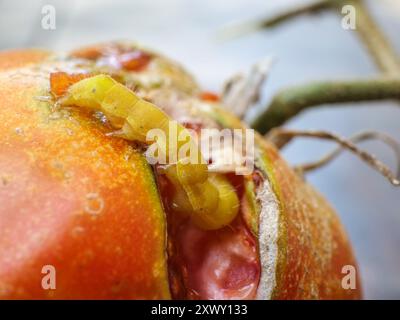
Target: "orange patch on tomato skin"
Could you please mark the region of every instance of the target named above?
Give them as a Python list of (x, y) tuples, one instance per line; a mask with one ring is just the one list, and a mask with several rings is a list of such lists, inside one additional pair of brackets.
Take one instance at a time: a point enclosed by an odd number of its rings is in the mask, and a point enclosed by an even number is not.
[(152, 58), (152, 56), (142, 51), (138, 50), (136, 51), (130, 52), (122, 54), (117, 58), (123, 69), (130, 71), (140, 71), (144, 69), (148, 65)]
[(50, 85), (51, 93), (57, 97), (64, 95), (70, 86), (90, 76), (89, 74), (85, 74), (81, 73), (70, 74), (65, 72), (55, 72), (50, 74)]
[(97, 45), (76, 50), (71, 53), (71, 57), (95, 60), (101, 65), (113, 66), (114, 68), (137, 72), (144, 70), (153, 58), (152, 55), (140, 49), (129, 47), (116, 43), (110, 43), (112, 44)]
[(205, 100), (203, 101), (218, 102), (220, 99), (220, 97), (216, 94), (212, 92), (206, 91), (205, 91), (200, 94), (200, 99)]
[(95, 45), (74, 50), (70, 53), (70, 56), (75, 58), (79, 58), (91, 60), (95, 60), (101, 56), (107, 46), (99, 44), (100, 45)]

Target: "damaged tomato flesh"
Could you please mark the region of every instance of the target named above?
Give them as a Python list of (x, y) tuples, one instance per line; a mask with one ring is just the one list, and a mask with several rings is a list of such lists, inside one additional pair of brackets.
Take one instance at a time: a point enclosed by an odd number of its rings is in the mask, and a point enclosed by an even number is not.
[(233, 224), (222, 229), (214, 231), (205, 231), (188, 222), (180, 226), (180, 231), (174, 240), (177, 248), (181, 268), (185, 268), (186, 279), (184, 279), (186, 290), (186, 298), (193, 299), (253, 299), (255, 298), (260, 276), (260, 268), (258, 260), (257, 248), (253, 237), (239, 217)]
[[(239, 214), (229, 225), (217, 230), (206, 230), (199, 228), (188, 219), (183, 219), (168, 207), (169, 200), (164, 199), (171, 196), (171, 185), (162, 177), (158, 177), (159, 187), (167, 214), (168, 226), (169, 262), (170, 285), (172, 296), (176, 299), (186, 299), (223, 300), (227, 299), (240, 300), (255, 299), (261, 274), (258, 245), (256, 237), (251, 233), (245, 220), (246, 212), (250, 209), (245, 201), (241, 201)], [(227, 175), (240, 199), (245, 199), (243, 180), (240, 176)]]

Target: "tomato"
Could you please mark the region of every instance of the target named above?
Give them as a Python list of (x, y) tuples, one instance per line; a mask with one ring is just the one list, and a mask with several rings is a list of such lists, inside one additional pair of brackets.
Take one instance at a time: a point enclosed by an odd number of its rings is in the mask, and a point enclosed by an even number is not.
[[(53, 53), (41, 51), (17, 51), (0, 53), (0, 231), (0, 299), (161, 299), (178, 298), (199, 299), (311, 299), (352, 299), (361, 297), (359, 278), (355, 290), (347, 290), (342, 287), (342, 267), (348, 265), (357, 266), (350, 244), (338, 218), (326, 200), (291, 169), (272, 145), (256, 135), (256, 172), (242, 179), (226, 176), (234, 187), (241, 205), (238, 216), (228, 225), (215, 230), (203, 230), (184, 216), (177, 216), (166, 200), (175, 187), (146, 162), (141, 146), (118, 136), (110, 122), (104, 115), (77, 108), (57, 105), (56, 98), (65, 94), (69, 86), (89, 74), (98, 73), (104, 55), (103, 45), (72, 53), (66, 60)], [(186, 127), (244, 127), (240, 121), (219, 107), (217, 99), (198, 99), (202, 91), (184, 70), (167, 59), (144, 50), (149, 67), (138, 68), (123, 64), (112, 70), (113, 74), (121, 73), (121, 81), (134, 88), (137, 95), (154, 103), (172, 117), (182, 119)], [(55, 267), (55, 288), (45, 288), (43, 282), (48, 270), (47, 266)], [(137, 47), (124, 45), (123, 55), (136, 56)], [(61, 85), (51, 88), (50, 73), (62, 80), (52, 83)]]

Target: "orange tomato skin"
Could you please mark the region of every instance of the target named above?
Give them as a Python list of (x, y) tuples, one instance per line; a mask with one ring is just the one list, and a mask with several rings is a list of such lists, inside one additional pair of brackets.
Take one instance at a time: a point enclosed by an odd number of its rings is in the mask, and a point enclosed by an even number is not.
[(80, 73), (76, 74), (69, 74), (65, 72), (55, 72), (50, 74), (50, 87), (51, 93), (58, 97), (64, 95), (69, 87), (73, 84), (89, 76), (90, 75)]
[(218, 95), (212, 92), (207, 91), (200, 93), (200, 99), (204, 100), (205, 101), (218, 102), (220, 99)]
[[(8, 65), (9, 72), (0, 74), (0, 195), (0, 299), (165, 299), (170, 297), (168, 285), (165, 252), (165, 222), (152, 172), (142, 155), (135, 151), (123, 140), (109, 138), (105, 134), (108, 129), (98, 125), (94, 119), (78, 112), (69, 115), (51, 111), (48, 103), (36, 99), (48, 92), (48, 75), (20, 75)], [(44, 290), (41, 284), (47, 273), (42, 273), (42, 268), (49, 265), (54, 266), (56, 273), (56, 290)]]
[(8, 69), (13, 69), (31, 64), (39, 63), (51, 55), (51, 52), (45, 50), (37, 49), (26, 49), (20, 50), (17, 49), (13, 50), (4, 51), (0, 52), (0, 71), (4, 71)]

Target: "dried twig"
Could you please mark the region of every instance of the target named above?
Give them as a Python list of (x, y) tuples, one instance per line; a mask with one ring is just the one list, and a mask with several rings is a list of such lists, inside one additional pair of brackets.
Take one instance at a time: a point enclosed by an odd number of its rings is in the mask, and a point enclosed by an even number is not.
[[(383, 175), (385, 177), (395, 186), (400, 186), (400, 177), (393, 174), (391, 170), (383, 163), (374, 156), (356, 146), (350, 139), (346, 139), (331, 133), (323, 131), (312, 131), (290, 130), (277, 128), (270, 131), (268, 137), (272, 142), (277, 144), (278, 147), (282, 147), (296, 137), (309, 137), (335, 141), (342, 147), (350, 151)], [(396, 145), (396, 154), (399, 158), (397, 142)], [(387, 140), (385, 136), (385, 140)]]
[(356, 13), (356, 27), (357, 33), (369, 52), (375, 63), (383, 73), (400, 76), (400, 60), (398, 55), (378, 25), (374, 20), (363, 1), (355, 1), (353, 0), (348, 3), (355, 7)]
[(337, 6), (339, 3), (343, 3), (344, 0), (317, 0), (291, 8), (290, 8), (275, 15), (269, 16), (264, 19), (256, 21), (250, 21), (246, 22), (236, 25), (227, 27), (222, 30), (220, 37), (225, 40), (242, 36), (249, 33), (259, 30), (267, 28), (275, 27), (294, 18), (307, 14), (314, 14), (318, 13), (323, 10), (330, 9)]
[(253, 65), (249, 72), (237, 74), (225, 82), (222, 92), (222, 100), (225, 106), (227, 106), (231, 112), (242, 118), (251, 106), (259, 101), (261, 88), (269, 73), (274, 59), (268, 57)]
[[(378, 140), (383, 142), (393, 150), (396, 156), (397, 162), (397, 176), (400, 177), (400, 145), (395, 139), (388, 135), (380, 132), (370, 131), (366, 131), (355, 135), (348, 140), (355, 143), (372, 140)], [(331, 162), (345, 150), (341, 145), (327, 154), (317, 161), (307, 163), (300, 165), (294, 167), (295, 170), (301, 172), (307, 172), (315, 170), (323, 167)]]
[(307, 109), (324, 104), (332, 104), (341, 103), (393, 99), (400, 99), (400, 78), (380, 78), (371, 80), (337, 81), (318, 82), (286, 89), (277, 94), (273, 99), (266, 110), (256, 116), (251, 126), (258, 131), (263, 134), (267, 133), (270, 129), (281, 125), (299, 113)]

